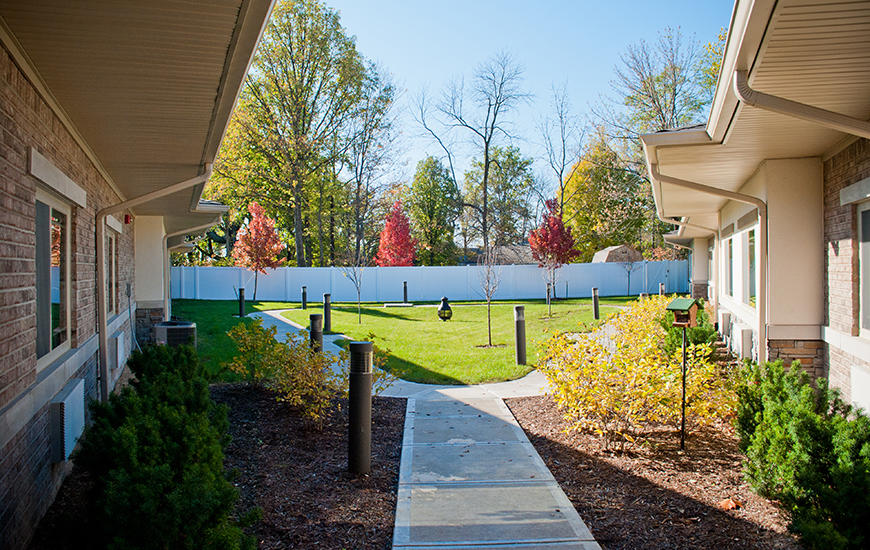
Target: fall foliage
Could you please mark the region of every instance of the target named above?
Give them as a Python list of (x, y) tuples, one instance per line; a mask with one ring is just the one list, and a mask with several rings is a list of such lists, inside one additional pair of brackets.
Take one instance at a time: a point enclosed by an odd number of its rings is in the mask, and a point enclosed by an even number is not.
[(380, 241), (377, 255), (375, 259), (378, 266), (413, 266), (417, 241), (411, 237), (410, 226), (407, 216), (403, 212), (401, 201), (396, 201), (387, 217), (385, 226), (380, 235)]
[(533, 257), (541, 268), (545, 268), (545, 278), (551, 289), (555, 287), (555, 271), (564, 264), (569, 262), (580, 254), (574, 247), (575, 242), (570, 229), (563, 224), (559, 203), (555, 198), (546, 201), (547, 212), (545, 214), (540, 227), (530, 232), (529, 242)]
[(279, 255), (285, 248), (276, 231), (274, 221), (265, 214), (263, 208), (256, 202), (252, 202), (248, 208), (251, 213), (251, 219), (247, 227), (240, 230), (238, 239), (232, 253), (236, 265), (255, 271), (255, 285), (253, 297), (256, 301), (257, 287), (257, 273), (266, 273), (266, 268), (274, 268), (280, 265)]

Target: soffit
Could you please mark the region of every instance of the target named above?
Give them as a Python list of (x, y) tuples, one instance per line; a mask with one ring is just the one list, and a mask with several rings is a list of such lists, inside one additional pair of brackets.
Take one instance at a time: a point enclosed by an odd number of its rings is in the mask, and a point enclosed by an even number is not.
[[(750, 77), (750, 85), (757, 90), (866, 120), (870, 117), (870, 3), (863, 1), (779, 1), (773, 15)], [(656, 146), (655, 153), (661, 173), (737, 192), (765, 159), (821, 156), (845, 138), (844, 134), (821, 126), (748, 106), (741, 105), (737, 110), (723, 144)], [(661, 183), (661, 205), (666, 216), (688, 215), (720, 210), (724, 200)]]
[[(88, 2), (70, 2), (66, 0), (33, 0), (29, 2), (0, 2), (0, 16), (47, 89), (123, 195), (130, 199), (201, 174), (204, 164), (213, 160), (253, 52), (272, 5), (270, 0), (213, 0), (202, 2), (92, 0)], [(184, 214), (196, 206), (202, 186), (135, 208), (136, 214)]]

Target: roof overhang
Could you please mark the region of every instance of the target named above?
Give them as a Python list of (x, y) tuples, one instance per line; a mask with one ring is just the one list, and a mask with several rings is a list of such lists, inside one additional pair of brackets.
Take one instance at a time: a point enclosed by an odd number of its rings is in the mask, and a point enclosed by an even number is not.
[[(234, 0), (179, 3), (167, 0), (150, 0), (146, 2), (34, 0), (0, 3), (0, 40), (116, 193), (120, 201), (137, 197), (204, 173), (206, 164), (213, 162), (274, 0)], [(167, 228), (199, 225), (205, 217), (219, 218), (213, 206), (199, 203), (204, 183), (133, 208), (134, 215), (165, 215)]]
[[(863, 120), (870, 118), (870, 3), (821, 0), (738, 0), (733, 12), (720, 74), (708, 122), (702, 127), (643, 135), (642, 139), (647, 165), (657, 164), (661, 174), (728, 191), (738, 191), (766, 159), (821, 157), (831, 154), (854, 140), (853, 136), (793, 117), (741, 104), (733, 88), (734, 73), (739, 70), (748, 72), (750, 86), (760, 91)], [(717, 214), (727, 199), (651, 179), (652, 189), (659, 214), (694, 223), (702, 216)]]

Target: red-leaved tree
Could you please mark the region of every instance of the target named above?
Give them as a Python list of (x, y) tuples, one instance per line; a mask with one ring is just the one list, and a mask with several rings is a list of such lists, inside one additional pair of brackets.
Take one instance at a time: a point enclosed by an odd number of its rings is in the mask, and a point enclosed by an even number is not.
[(278, 255), (284, 250), (285, 246), (280, 240), (273, 220), (264, 214), (264, 209), (256, 202), (252, 202), (248, 208), (251, 218), (247, 226), (239, 231), (235, 245), (232, 252), (236, 265), (250, 269), (255, 272), (255, 284), (253, 300), (256, 300), (257, 290), (257, 278), (259, 273), (266, 274), (266, 268), (274, 268), (280, 265)]
[(396, 201), (387, 217), (385, 226), (380, 235), (379, 248), (375, 259), (377, 266), (413, 266), (417, 241), (411, 237), (409, 221), (403, 211), (401, 201)]
[[(530, 232), (529, 241), (533, 256), (540, 267), (545, 269), (545, 280), (555, 292), (556, 270), (580, 254), (574, 247), (575, 243), (570, 230), (563, 223), (557, 200), (551, 199), (545, 202), (547, 210), (545, 214), (540, 227)], [(548, 310), (548, 316), (552, 313)]]

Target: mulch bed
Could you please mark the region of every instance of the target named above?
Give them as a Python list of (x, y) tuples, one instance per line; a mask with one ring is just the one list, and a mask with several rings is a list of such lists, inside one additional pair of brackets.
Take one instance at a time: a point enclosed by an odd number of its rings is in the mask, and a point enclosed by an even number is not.
[[(242, 383), (212, 386), (212, 398), (228, 406), (231, 441), (226, 450), (225, 466), (238, 472), (234, 482), (241, 494), (238, 509), (242, 512), (258, 506), (262, 511), (262, 520), (247, 531), (257, 537), (260, 549), (308, 548), (329, 549), (382, 549), (391, 547), (406, 399), (375, 397), (373, 401), (372, 474), (358, 478), (347, 473), (347, 401), (337, 399), (321, 431), (314, 430), (292, 407), (276, 401), (272, 393)], [(30, 549), (64, 549), (87, 548), (87, 524), (82, 499), (90, 483), (79, 470), (74, 470), (65, 482), (55, 502), (40, 524)]]
[(391, 548), (405, 411), (405, 399), (377, 397), (373, 398), (372, 457), (372, 473), (357, 479), (347, 472), (347, 408), (345, 402), (334, 408), (321, 431), (313, 431), (287, 404), (279, 403), (267, 391), (240, 385), (226, 385), (212, 388), (213, 399), (230, 407), (229, 417), (232, 440), (226, 451), (226, 466), (240, 471), (236, 484), (241, 491), (240, 508), (261, 507), (264, 518), (253, 528), (261, 549), (310, 548), (330, 549), (353, 548)]
[[(726, 424), (694, 431), (687, 435), (685, 452), (679, 452), (679, 433), (671, 429), (655, 431), (649, 445), (620, 452), (605, 449), (601, 439), (593, 434), (573, 432), (565, 434), (567, 425), (551, 396), (505, 399), (506, 403), (600, 545), (606, 549), (633, 548), (732, 548), (795, 549), (800, 547), (795, 538), (787, 532), (785, 515), (773, 503), (755, 494), (742, 477), (741, 455), (733, 428)], [(718, 506), (725, 498), (737, 501), (741, 507), (724, 511)]]

